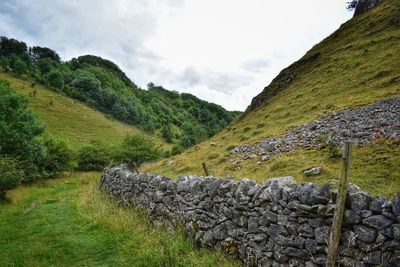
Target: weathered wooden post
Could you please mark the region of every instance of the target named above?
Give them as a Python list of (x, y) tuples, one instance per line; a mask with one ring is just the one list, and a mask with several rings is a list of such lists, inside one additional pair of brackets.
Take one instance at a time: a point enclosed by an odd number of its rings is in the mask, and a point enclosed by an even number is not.
[(332, 227), (329, 240), (329, 245), (327, 258), (326, 267), (331, 267), (335, 266), (337, 260), (339, 247), (340, 243), (341, 233), (341, 228), (345, 210), (345, 206), (347, 191), (347, 187), (349, 178), (349, 174), (351, 159), (351, 148), (352, 146), (350, 142), (346, 142), (344, 145), (342, 161), (342, 167), (339, 179), (339, 185), (335, 211), (333, 221)]
[(210, 176), (209, 173), (209, 171), (205, 162), (203, 162), (202, 165), (204, 171), (206, 176)]

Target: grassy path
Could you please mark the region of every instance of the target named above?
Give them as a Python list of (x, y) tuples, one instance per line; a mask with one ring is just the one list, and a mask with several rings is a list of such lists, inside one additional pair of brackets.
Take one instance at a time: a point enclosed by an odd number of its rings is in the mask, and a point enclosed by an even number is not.
[(143, 211), (119, 207), (97, 190), (97, 183), (100, 173), (77, 173), (71, 175), (29, 186), (22, 186), (8, 193), (9, 202), (0, 204), (0, 266), (230, 266), (239, 264), (228, 259), (219, 253), (197, 248), (194, 244), (179, 231), (172, 234), (161, 228), (150, 226)]

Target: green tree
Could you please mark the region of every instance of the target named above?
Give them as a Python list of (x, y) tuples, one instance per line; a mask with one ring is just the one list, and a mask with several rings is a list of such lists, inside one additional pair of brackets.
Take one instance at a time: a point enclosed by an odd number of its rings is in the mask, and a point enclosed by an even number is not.
[(114, 156), (115, 160), (120, 162), (131, 163), (136, 162), (134, 163), (140, 164), (144, 162), (160, 158), (162, 155), (162, 151), (150, 138), (145, 136), (141, 134), (135, 134), (131, 135), (128, 135), (124, 140), (117, 150)]
[(52, 60), (58, 63), (61, 63), (61, 60), (58, 54), (54, 51), (50, 49), (45, 47), (34, 46), (30, 48), (29, 49), (29, 55), (32, 61), (36, 61), (40, 59), (47, 58)]
[(26, 98), (17, 94), (12, 91), (7, 83), (0, 81), (0, 154), (4, 154), (16, 156), (26, 156), (27, 150), (34, 141), (34, 139), (44, 131), (44, 127), (38, 123), (33, 112), (28, 107)]
[(34, 62), (34, 64), (40, 72), (41, 74), (45, 74), (50, 72), (53, 69), (57, 67), (57, 66), (56, 62), (55, 62), (49, 58), (41, 58)]
[(173, 133), (169, 124), (165, 124), (162, 129), (162, 134), (165, 139), (168, 143), (172, 143), (173, 139)]
[(14, 61), (11, 62), (11, 66), (13, 71), (18, 74), (20, 75), (25, 74), (27, 73), (28, 69), (27, 65), (24, 61), (17, 57)]
[(1, 58), (0, 56), (0, 67), (1, 67), (6, 71), (8, 71), (9, 66), (10, 62), (9, 62), (8, 58), (2, 56)]
[(84, 73), (77, 78), (73, 80), (71, 84), (76, 88), (79, 90), (80, 94), (84, 96), (84, 98), (88, 98), (94, 101), (99, 100), (100, 98), (101, 82), (93, 75), (89, 73)]
[(62, 89), (64, 85), (64, 78), (62, 74), (59, 70), (55, 69), (54, 69), (49, 72), (47, 79), (49, 83), (49, 85), (55, 88), (59, 88)]

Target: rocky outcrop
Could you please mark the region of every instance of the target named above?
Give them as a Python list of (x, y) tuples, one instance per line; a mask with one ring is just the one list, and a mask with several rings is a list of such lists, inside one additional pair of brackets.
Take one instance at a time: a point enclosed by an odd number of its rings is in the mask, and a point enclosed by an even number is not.
[[(147, 210), (150, 220), (157, 224), (170, 225), (182, 224), (187, 234), (195, 240), (198, 245), (218, 249), (243, 260), (245, 264), (256, 266), (323, 266), (326, 260), (327, 241), (329, 236), (335, 206), (334, 201), (336, 194), (327, 186), (318, 187), (312, 184), (295, 184), (291, 177), (271, 180), (262, 185), (247, 179), (240, 181), (219, 179), (214, 177), (183, 176), (174, 181), (164, 176), (144, 173), (133, 173), (124, 165), (107, 170), (101, 177), (100, 188), (122, 204), (139, 206)], [(339, 259), (341, 266), (400, 266), (400, 194), (394, 201), (383, 197), (372, 197), (366, 192), (349, 193), (342, 234)]]
[(249, 144), (244, 144), (231, 150), (231, 154), (237, 154), (244, 158), (253, 158), (258, 156), (265, 160), (271, 157), (300, 148), (320, 148), (324, 146), (333, 144), (339, 146), (343, 144), (346, 140), (350, 140), (356, 144), (363, 144), (372, 143), (379, 139), (386, 139), (396, 141), (400, 141), (400, 97), (390, 99), (378, 102), (361, 108), (345, 110), (333, 113), (320, 119), (293, 129), (286, 134), (281, 136), (276, 136), (268, 138), (255, 145)]
[(355, 8), (354, 16), (356, 16), (367, 11), (368, 10), (378, 5), (381, 1), (379, 0), (358, 0), (356, 5)]

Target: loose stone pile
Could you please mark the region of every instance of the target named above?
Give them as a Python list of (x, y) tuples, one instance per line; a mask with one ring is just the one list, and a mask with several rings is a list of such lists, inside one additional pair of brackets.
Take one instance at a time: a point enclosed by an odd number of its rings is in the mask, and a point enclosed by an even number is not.
[[(174, 181), (164, 176), (144, 173), (134, 174), (124, 165), (107, 170), (101, 177), (100, 188), (122, 204), (139, 206), (147, 209), (149, 217), (155, 224), (171, 225), (182, 224), (187, 232), (200, 246), (216, 248), (241, 259), (245, 264), (257, 266), (321, 266), (325, 263), (327, 246), (334, 210), (335, 193), (326, 185), (319, 188), (312, 184), (296, 184), (291, 177), (271, 179), (264, 184), (259, 184), (247, 179), (240, 181), (219, 179), (212, 177), (183, 176)], [(349, 193), (342, 234), (339, 261), (342, 266), (400, 266), (400, 193), (394, 201), (383, 197), (372, 197), (366, 192)]]
[(320, 148), (329, 143), (333, 143), (337, 145), (342, 145), (346, 140), (350, 140), (356, 144), (364, 144), (371, 143), (378, 139), (384, 139), (400, 141), (400, 97), (382, 101), (356, 109), (351, 109), (333, 113), (320, 119), (293, 129), (283, 136), (277, 136), (268, 138), (255, 145), (248, 144), (244, 144), (231, 150), (231, 154), (239, 154), (243, 159), (259, 157), (263, 160), (267, 160), (271, 157), (300, 148)]

